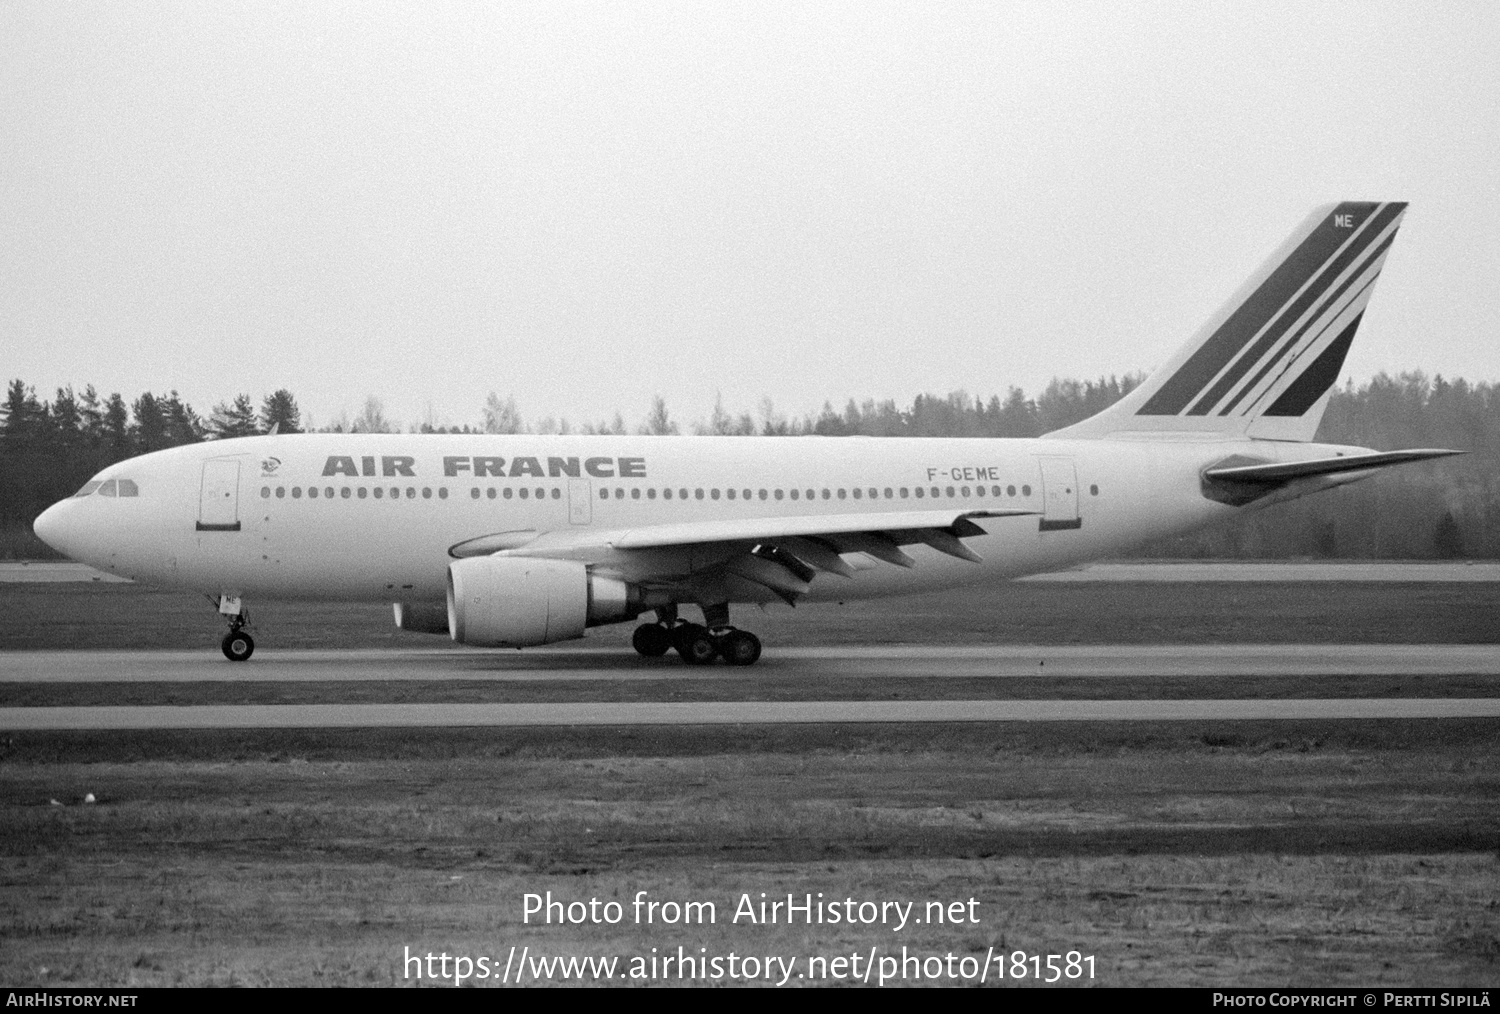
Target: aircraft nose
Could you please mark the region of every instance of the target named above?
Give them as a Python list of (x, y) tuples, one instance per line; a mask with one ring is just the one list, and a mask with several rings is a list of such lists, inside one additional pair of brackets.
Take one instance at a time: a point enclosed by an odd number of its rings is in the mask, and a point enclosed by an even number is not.
[(38, 538), (57, 551), (69, 556), (67, 531), (69, 526), (64, 516), (66, 501), (61, 501), (45, 510), (34, 522), (33, 529)]

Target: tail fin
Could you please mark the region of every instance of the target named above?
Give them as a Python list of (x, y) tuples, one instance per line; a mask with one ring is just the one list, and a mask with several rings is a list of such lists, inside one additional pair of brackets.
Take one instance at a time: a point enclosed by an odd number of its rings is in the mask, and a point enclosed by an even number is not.
[(1046, 436), (1073, 438), (1097, 438), (1179, 433), (1300, 441), (1312, 440), (1404, 212), (1407, 203), (1345, 202), (1316, 209), (1294, 234), (1168, 363), (1124, 399), (1094, 417)]

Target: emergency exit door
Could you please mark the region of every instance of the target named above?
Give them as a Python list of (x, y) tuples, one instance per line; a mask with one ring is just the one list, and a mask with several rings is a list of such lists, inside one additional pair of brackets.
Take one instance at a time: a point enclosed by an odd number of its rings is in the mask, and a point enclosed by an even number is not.
[(568, 483), (569, 503), (569, 515), (570, 523), (576, 525), (587, 525), (591, 523), (592, 498), (591, 481), (584, 479), (570, 479)]

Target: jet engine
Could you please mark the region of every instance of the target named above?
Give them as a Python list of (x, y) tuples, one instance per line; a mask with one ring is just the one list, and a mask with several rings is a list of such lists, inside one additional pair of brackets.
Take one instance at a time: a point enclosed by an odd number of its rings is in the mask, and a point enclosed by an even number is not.
[(449, 634), (448, 614), (444, 604), (398, 602), (393, 604), (395, 625), (400, 629), (412, 632), (439, 634)]
[(449, 565), (447, 597), (448, 628), (454, 641), (467, 645), (524, 647), (582, 637), (585, 627), (631, 619), (643, 610), (638, 589), (618, 579), (592, 574), (583, 563), (541, 558), (486, 556), (459, 560)]

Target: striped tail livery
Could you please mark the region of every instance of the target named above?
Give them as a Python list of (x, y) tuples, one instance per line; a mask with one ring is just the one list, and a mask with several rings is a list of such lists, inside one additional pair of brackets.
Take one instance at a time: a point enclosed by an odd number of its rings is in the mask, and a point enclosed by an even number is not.
[(1074, 438), (1128, 437), (1172, 433), (1199, 433), (1225, 439), (1241, 438), (1311, 442), (1406, 209), (1405, 202), (1345, 202), (1316, 209), (1282, 246), (1182, 349), (1127, 397), (1103, 413), (1048, 436)]

